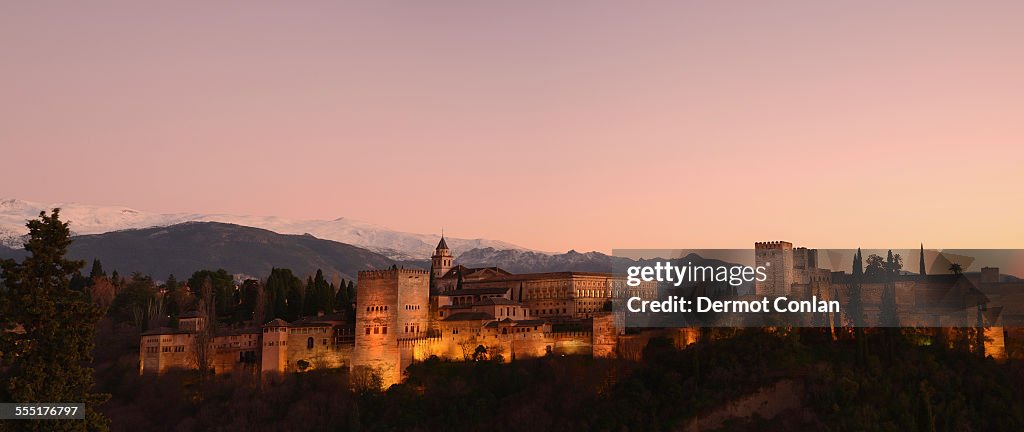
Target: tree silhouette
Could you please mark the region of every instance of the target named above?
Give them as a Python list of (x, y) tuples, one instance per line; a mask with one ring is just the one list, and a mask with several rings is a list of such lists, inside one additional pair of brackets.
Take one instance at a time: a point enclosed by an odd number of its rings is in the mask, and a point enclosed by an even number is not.
[[(29, 237), (24, 249), (30, 254), (20, 263), (10, 260), (3, 261), (0, 276), (0, 353), (0, 401), (25, 403), (85, 402), (85, 420), (20, 421), (15, 430), (107, 430), (107, 420), (94, 409), (109, 397), (89, 392), (94, 380), (94, 371), (86, 365), (92, 362), (93, 338), (102, 310), (92, 303), (86, 292), (69, 290), (70, 277), (80, 272), (84, 262), (65, 259), (71, 241), (68, 223), (60, 221), (58, 208), (49, 215), (41, 211), (39, 218), (28, 221)], [(0, 421), (0, 431), (7, 426), (16, 426)]]

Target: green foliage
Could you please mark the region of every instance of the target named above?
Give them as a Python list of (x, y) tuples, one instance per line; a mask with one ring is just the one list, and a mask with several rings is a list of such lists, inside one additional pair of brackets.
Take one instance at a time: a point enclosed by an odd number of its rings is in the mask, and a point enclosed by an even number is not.
[[(297, 317), (301, 311), (301, 299), (302, 281), (295, 276), (290, 269), (273, 268), (264, 287), (265, 307), (264, 320), (269, 321), (276, 318), (288, 320), (294, 320), (293, 316)], [(294, 308), (296, 304), (297, 301), (298, 313), (289, 307)]]
[(201, 290), (204, 282), (209, 282), (211, 286), (211, 290), (214, 297), (214, 303), (217, 316), (231, 315), (234, 308), (237, 304), (236, 292), (233, 277), (223, 269), (219, 269), (215, 271), (207, 270), (195, 271), (188, 281), (188, 285), (193, 295), (202, 300)]
[(146, 324), (151, 317), (147, 312), (157, 301), (157, 291), (151, 277), (134, 272), (131, 277), (116, 295), (108, 312), (109, 316), (116, 322), (130, 324), (142, 330), (146, 330)]
[(164, 307), (167, 314), (168, 315), (175, 318), (181, 314), (183, 306), (181, 297), (179, 290), (179, 284), (175, 276), (172, 274), (168, 276), (165, 284)]
[(240, 304), (236, 311), (236, 321), (243, 321), (252, 319), (258, 306), (259, 298), (263, 289), (259, 281), (254, 279), (246, 279), (239, 288), (240, 296)]
[(306, 290), (303, 298), (304, 302), (303, 311), (304, 315), (310, 316), (317, 315), (318, 312), (328, 313), (334, 311), (335, 297), (334, 288), (327, 282), (321, 270), (317, 270), (315, 277), (309, 278), (307, 282)]
[(92, 265), (89, 276), (90, 279), (95, 280), (101, 277), (106, 277), (107, 275), (103, 268), (101, 261), (98, 259), (94, 259)]
[[(85, 366), (92, 362), (93, 336), (102, 312), (84, 292), (69, 290), (69, 281), (83, 266), (82, 262), (68, 260), (64, 257), (71, 242), (68, 224), (59, 219), (59, 208), (50, 214), (40, 213), (39, 219), (28, 221), (29, 239), (25, 246), (30, 255), (20, 263), (9, 260), (2, 263), (2, 277), (4, 289), (0, 292), (0, 401), (31, 402), (86, 402), (86, 421), (0, 421), (0, 430), (47, 430), (66, 431), (107, 430), (107, 420), (95, 410), (106, 399), (106, 395), (90, 393), (93, 382), (93, 370)], [(22, 331), (10, 331), (16, 326)]]
[(340, 309), (344, 306), (348, 306), (354, 299), (350, 298), (347, 286), (347, 283), (345, 279), (342, 279), (339, 284), (336, 294), (335, 301), (336, 309)]

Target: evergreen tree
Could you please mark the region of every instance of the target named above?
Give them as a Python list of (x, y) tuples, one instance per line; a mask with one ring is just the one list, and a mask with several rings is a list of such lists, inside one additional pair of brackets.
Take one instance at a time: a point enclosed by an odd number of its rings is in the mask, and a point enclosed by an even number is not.
[(328, 313), (334, 310), (333, 304), (335, 295), (332, 287), (326, 280), (323, 274), (322, 270), (318, 269), (313, 279), (313, 292), (316, 299), (316, 303), (314, 307), (314, 315), (320, 312)]
[(853, 326), (858, 349), (858, 361), (862, 362), (866, 359), (867, 351), (863, 328), (865, 324), (864, 321), (864, 314), (861, 290), (861, 284), (863, 280), (863, 268), (862, 253), (859, 247), (853, 261), (853, 267), (850, 288), (850, 297), (848, 309), (848, 316)]
[(175, 318), (181, 313), (181, 305), (179, 301), (180, 294), (178, 290), (179, 284), (174, 275), (170, 274), (165, 283), (165, 290), (164, 299), (165, 310), (170, 317)]
[(242, 284), (239, 290), (240, 303), (235, 313), (234, 321), (237, 322), (252, 320), (254, 316), (262, 289), (258, 280), (252, 279), (247, 279)]
[(89, 277), (94, 281), (101, 277), (107, 277), (106, 273), (103, 269), (101, 261), (98, 259), (93, 259), (92, 265)]
[(110, 307), (109, 314), (115, 322), (130, 324), (141, 330), (146, 330), (146, 325), (153, 316), (148, 313), (152, 305), (157, 304), (157, 291), (153, 282), (149, 276), (138, 273), (133, 273), (131, 279), (126, 282), (123, 287), (116, 295)]
[(861, 292), (861, 285), (863, 278), (863, 269), (862, 254), (859, 248), (853, 259), (853, 267), (851, 281), (849, 288), (850, 299), (847, 309), (847, 316), (853, 326), (858, 327), (862, 327), (864, 323), (863, 306)]
[[(8, 422), (0, 420), (0, 430), (63, 431), (107, 430), (108, 422), (95, 408), (109, 396), (88, 392), (94, 383), (93, 370), (85, 366), (92, 361), (93, 339), (96, 326), (102, 315), (101, 309), (92, 303), (85, 293), (68, 289), (70, 277), (79, 271), (84, 263), (65, 259), (67, 249), (71, 242), (68, 224), (59, 219), (59, 209), (54, 209), (49, 216), (41, 211), (39, 218), (28, 221), (29, 237), (24, 249), (30, 254), (20, 263), (10, 260), (2, 261), (3, 288), (0, 295), (0, 402), (85, 402), (85, 420), (59, 420)], [(10, 331), (18, 325), (23, 331)]]
[(83, 291), (87, 288), (92, 285), (92, 280), (82, 275), (78, 272), (75, 272), (71, 277), (69, 283), (69, 289), (76, 291)]
[(889, 249), (886, 264), (886, 270), (884, 274), (885, 281), (881, 297), (880, 312), (880, 326), (885, 327), (898, 327), (898, 320), (895, 287), (895, 281), (897, 269), (895, 260), (892, 251)]
[(287, 307), (286, 314), (284, 318), (287, 321), (293, 321), (301, 317), (304, 309), (303, 298), (303, 287), (301, 281), (296, 278), (296, 282), (288, 287), (287, 296)]
[(197, 271), (189, 278), (188, 283), (193, 295), (198, 299), (202, 300), (202, 285), (208, 278), (211, 285), (211, 291), (214, 298), (214, 308), (217, 315), (230, 315), (238, 303), (234, 283), (234, 278), (223, 269), (219, 269), (215, 271), (207, 270), (201, 270)]
[[(297, 289), (301, 290), (302, 282), (289, 269), (277, 268), (273, 268), (264, 288), (265, 298), (266, 296), (264, 319), (267, 321), (277, 318), (289, 320), (291, 315), (289, 312), (290, 300), (289, 295), (293, 290)], [(299, 309), (301, 313), (301, 291), (298, 297)]]
[(339, 286), (337, 290), (335, 303), (336, 309), (341, 310), (348, 305), (350, 301), (348, 294), (347, 283), (344, 278), (340, 280)]
[(307, 316), (315, 316), (319, 307), (318, 300), (318, 296), (316, 293), (316, 288), (312, 277), (307, 277), (307, 280), (303, 297), (302, 315)]

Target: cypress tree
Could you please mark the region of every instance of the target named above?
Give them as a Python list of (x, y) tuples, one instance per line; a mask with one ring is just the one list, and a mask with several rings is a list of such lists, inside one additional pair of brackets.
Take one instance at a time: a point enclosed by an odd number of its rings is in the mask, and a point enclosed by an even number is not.
[(273, 268), (264, 288), (266, 298), (264, 319), (268, 321), (277, 318), (288, 320), (294, 320), (293, 315), (301, 315), (302, 301), (301, 296), (302, 284), (301, 280), (294, 276), (290, 269), (280, 268)]
[(341, 279), (337, 290), (336, 295), (335, 303), (336, 309), (341, 310), (348, 305), (349, 301), (347, 286), (345, 279)]
[(897, 271), (893, 254), (889, 249), (886, 264), (886, 270), (883, 275), (885, 282), (881, 298), (880, 311), (880, 325), (883, 327), (894, 327), (898, 326), (897, 306), (895, 295), (895, 277)]
[(322, 270), (318, 269), (313, 279), (313, 293), (315, 297), (315, 303), (313, 307), (312, 315), (315, 315), (319, 312), (330, 313), (333, 309), (334, 293), (331, 285), (326, 280), (323, 274)]
[(174, 275), (170, 274), (165, 283), (165, 288), (164, 301), (167, 314), (172, 317), (177, 317), (181, 312), (181, 306), (178, 301), (178, 292), (179, 284)]
[(302, 314), (305, 316), (312, 316), (316, 314), (319, 307), (318, 300), (318, 296), (316, 292), (316, 288), (312, 277), (307, 277), (307, 280), (303, 297), (303, 303)]
[[(0, 421), (0, 429), (36, 431), (49, 430), (73, 431), (107, 430), (109, 421), (95, 410), (108, 396), (89, 392), (94, 380), (93, 370), (85, 366), (92, 361), (93, 341), (96, 325), (102, 316), (102, 310), (93, 304), (85, 293), (68, 289), (70, 279), (85, 263), (66, 259), (65, 255), (71, 242), (68, 224), (59, 219), (59, 209), (54, 209), (49, 216), (41, 211), (39, 218), (28, 222), (29, 238), (24, 247), (29, 254), (20, 264), (10, 259), (2, 262), (3, 287), (0, 291), (0, 354), (0, 400), (7, 402), (85, 402), (85, 420), (59, 420), (8, 422)], [(24, 331), (8, 331), (18, 326)]]
[(862, 253), (859, 247), (853, 261), (852, 280), (850, 287), (850, 297), (848, 309), (848, 315), (854, 328), (854, 332), (858, 348), (858, 360), (862, 362), (866, 359), (867, 352), (863, 329), (864, 323), (864, 315), (861, 291), (861, 284), (863, 277), (863, 270)]

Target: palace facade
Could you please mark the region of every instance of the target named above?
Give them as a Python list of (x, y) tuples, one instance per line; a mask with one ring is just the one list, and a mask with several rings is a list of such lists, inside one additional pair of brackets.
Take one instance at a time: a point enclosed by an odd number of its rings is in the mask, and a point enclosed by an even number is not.
[[(693, 328), (650, 329), (626, 335), (610, 311), (611, 299), (635, 297), (653, 300), (658, 297), (658, 287), (652, 281), (630, 288), (624, 278), (609, 273), (571, 272), (513, 274), (498, 267), (472, 268), (456, 265), (443, 236), (431, 258), (431, 270), (396, 268), (359, 272), (354, 314), (335, 314), (304, 318), (290, 323), (277, 318), (258, 327), (239, 329), (219, 329), (211, 334), (202, 315), (188, 313), (180, 317), (178, 328), (158, 328), (143, 333), (140, 346), (140, 373), (162, 373), (175, 368), (195, 369), (204, 364), (218, 373), (241, 371), (276, 374), (324, 368), (346, 367), (379, 375), (385, 387), (401, 381), (404, 369), (411, 363), (433, 357), (452, 360), (510, 360), (551, 355), (587, 355), (638, 359), (648, 339), (655, 336), (672, 338), (679, 347), (695, 342), (698, 332)], [(999, 360), (1007, 356), (1004, 344), (1008, 330), (998, 325), (1000, 310), (983, 308), (989, 300), (975, 294), (980, 288), (989, 293), (1024, 296), (1024, 283), (1000, 279), (998, 268), (984, 268), (980, 275), (925, 275), (923, 262), (921, 274), (900, 274), (885, 282), (866, 280), (859, 283), (867, 323), (877, 322), (884, 292), (891, 289), (904, 324), (944, 331), (984, 321), (986, 353)], [(795, 247), (789, 242), (757, 242), (754, 251), (755, 265), (770, 268), (767, 280), (755, 283), (753, 294), (746, 296), (786, 296), (793, 300), (811, 299), (850, 301), (851, 275), (820, 267), (817, 250)], [(841, 315), (824, 320), (834, 329), (845, 325), (849, 318)], [(973, 299), (972, 306), (941, 304), (950, 299)], [(938, 314), (924, 306), (943, 305)]]
[(345, 366), (379, 374), (385, 386), (399, 382), (407, 364), (434, 356), (454, 360), (486, 359), (509, 361), (513, 359), (554, 355), (613, 355), (621, 338), (609, 311), (612, 297), (624, 295), (655, 299), (658, 292), (654, 282), (628, 288), (624, 280), (609, 273), (575, 272), (513, 274), (497, 267), (471, 268), (455, 264), (443, 236), (433, 254), (431, 271), (401, 268), (361, 271), (358, 276), (354, 321), (339, 314), (305, 318), (291, 323), (276, 319), (258, 328), (221, 330), (208, 335), (205, 319), (194, 313), (180, 317), (178, 329), (160, 328), (143, 333), (140, 348), (140, 373), (162, 373), (174, 368), (194, 369), (205, 363), (219, 374), (245, 370), (273, 373), (300, 372), (313, 369)]

